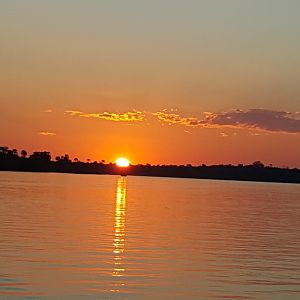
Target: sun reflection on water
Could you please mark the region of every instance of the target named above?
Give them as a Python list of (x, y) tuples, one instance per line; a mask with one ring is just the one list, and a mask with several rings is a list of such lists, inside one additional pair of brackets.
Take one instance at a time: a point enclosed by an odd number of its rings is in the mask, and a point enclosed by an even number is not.
[(114, 237), (113, 244), (114, 264), (112, 277), (116, 279), (118, 278), (121, 279), (113, 283), (114, 287), (111, 291), (115, 292), (119, 292), (119, 287), (124, 286), (124, 282), (121, 280), (124, 275), (125, 269), (122, 262), (124, 254), (125, 248), (125, 234), (126, 200), (126, 180), (123, 176), (118, 179), (117, 185), (116, 200), (115, 208), (114, 227)]

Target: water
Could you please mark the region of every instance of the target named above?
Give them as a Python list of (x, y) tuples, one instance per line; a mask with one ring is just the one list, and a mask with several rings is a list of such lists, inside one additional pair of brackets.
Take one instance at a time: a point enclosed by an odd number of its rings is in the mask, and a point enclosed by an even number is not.
[(300, 185), (181, 179), (84, 175), (0, 172), (0, 299), (179, 299), (300, 299)]

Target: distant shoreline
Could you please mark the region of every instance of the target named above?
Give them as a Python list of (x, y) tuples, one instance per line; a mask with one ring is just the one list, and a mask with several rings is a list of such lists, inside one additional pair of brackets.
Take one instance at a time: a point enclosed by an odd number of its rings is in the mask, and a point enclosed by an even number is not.
[(103, 160), (99, 162), (82, 162), (77, 159), (71, 160), (67, 154), (60, 157), (56, 157), (55, 161), (51, 160), (50, 152), (45, 151), (41, 152), (33, 152), (29, 157), (24, 149), (21, 152), (21, 157), (16, 149), (11, 150), (7, 147), (0, 147), (0, 171), (42, 172), (53, 173), (87, 174), (120, 175), (146, 176), (153, 177), (188, 178), (199, 179), (228, 180), (258, 182), (300, 183), (300, 169), (281, 168), (270, 166), (265, 166), (261, 161), (256, 161), (249, 165), (237, 164), (239, 165), (212, 165), (208, 166), (203, 164), (199, 166), (185, 165), (155, 165), (145, 164), (131, 165), (125, 168), (119, 167), (115, 164), (111, 163), (106, 164)]

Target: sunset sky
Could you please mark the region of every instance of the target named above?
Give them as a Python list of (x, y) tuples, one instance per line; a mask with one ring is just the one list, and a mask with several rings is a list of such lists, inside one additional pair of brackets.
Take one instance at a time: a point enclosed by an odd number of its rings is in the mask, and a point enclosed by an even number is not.
[(188, 164), (251, 163), (258, 160), (280, 166), (300, 167), (300, 0), (206, 0), (133, 0), (119, 1), (84, 0), (34, 1), (0, 0), (0, 144), (21, 150), (50, 150), (53, 156), (68, 153), (72, 158), (113, 161), (119, 156), (126, 156), (134, 163), (169, 164)]

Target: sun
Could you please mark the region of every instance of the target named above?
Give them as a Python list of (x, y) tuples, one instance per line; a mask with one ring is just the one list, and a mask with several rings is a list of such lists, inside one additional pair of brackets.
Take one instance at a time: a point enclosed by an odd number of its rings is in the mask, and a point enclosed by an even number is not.
[(119, 157), (121, 158), (116, 159), (116, 165), (119, 167), (128, 167), (130, 165), (130, 161), (127, 159), (123, 157)]

